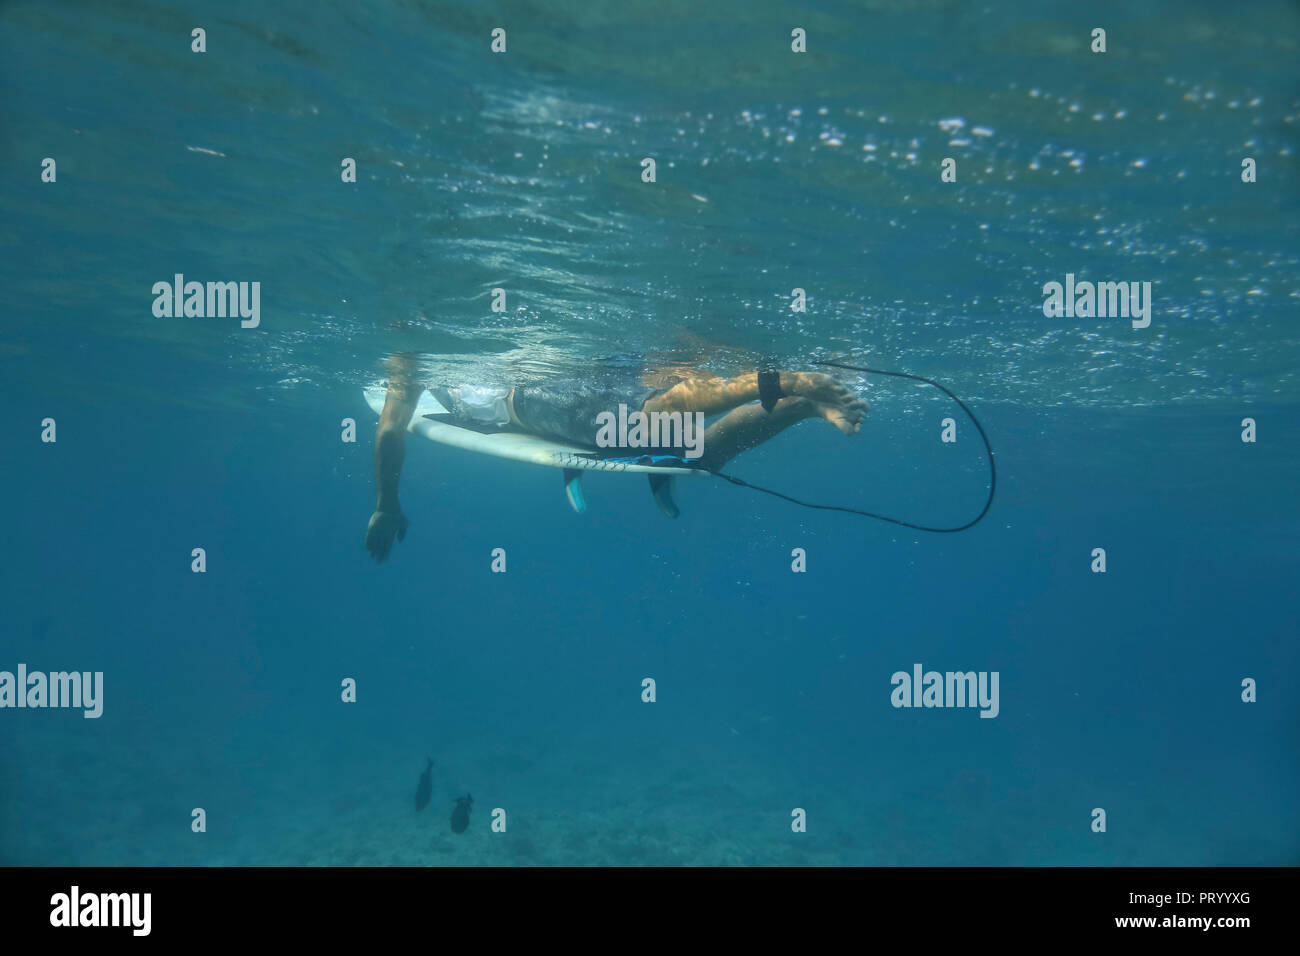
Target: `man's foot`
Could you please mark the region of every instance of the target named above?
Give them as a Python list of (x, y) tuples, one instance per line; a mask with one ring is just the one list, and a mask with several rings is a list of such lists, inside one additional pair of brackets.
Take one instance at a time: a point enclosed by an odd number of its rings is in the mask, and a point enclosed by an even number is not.
[(815, 414), (833, 425), (845, 435), (852, 435), (858, 433), (861, 428), (861, 424), (865, 419), (868, 408), (867, 402), (855, 398), (849, 406), (838, 406), (819, 404), (815, 404), (816, 410)]
[(809, 413), (824, 419), (846, 435), (858, 433), (868, 410), (868, 405), (851, 390), (830, 376), (823, 373), (807, 372), (782, 373), (781, 380), (782, 390), (793, 396), (797, 396), (812, 403), (816, 408)]
[(788, 397), (780, 400), (773, 414), (787, 420), (787, 425), (803, 419), (819, 417), (825, 420), (846, 435), (852, 435), (858, 433), (868, 411), (868, 404), (860, 399), (854, 398), (845, 406), (823, 404), (799, 397)]
[(788, 395), (801, 397), (827, 405), (849, 407), (855, 402), (860, 402), (851, 390), (830, 376), (823, 373), (809, 372), (781, 372), (780, 383), (783, 392)]

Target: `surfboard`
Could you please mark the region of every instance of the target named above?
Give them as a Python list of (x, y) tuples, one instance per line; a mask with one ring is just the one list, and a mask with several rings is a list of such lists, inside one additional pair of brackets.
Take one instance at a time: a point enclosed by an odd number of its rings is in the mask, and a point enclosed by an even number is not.
[[(579, 479), (584, 471), (595, 471), (624, 474), (644, 474), (649, 476), (652, 492), (661, 509), (671, 517), (677, 517), (677, 509), (672, 499), (671, 479), (679, 475), (708, 475), (706, 470), (682, 466), (646, 464), (600, 458), (597, 449), (576, 446), (521, 432), (498, 432), (484, 433), (436, 418), (449, 413), (432, 394), (425, 390), (416, 406), (408, 431), (437, 443), (498, 458), (565, 470), (565, 491), (574, 510), (580, 512), (586, 510)], [(386, 387), (372, 386), (364, 390), (365, 401), (377, 416), (381, 414), (386, 399)]]

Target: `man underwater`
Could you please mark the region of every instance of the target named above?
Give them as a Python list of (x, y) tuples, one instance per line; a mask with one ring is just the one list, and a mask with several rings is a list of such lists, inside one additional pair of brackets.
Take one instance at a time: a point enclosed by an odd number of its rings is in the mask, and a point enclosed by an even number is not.
[(398, 485), (405, 454), (406, 432), (426, 387), (447, 410), (450, 421), (473, 428), (522, 432), (596, 449), (599, 428), (598, 415), (615, 412), (621, 404), (640, 412), (721, 415), (705, 431), (696, 465), (715, 471), (741, 453), (762, 444), (790, 426), (809, 418), (822, 418), (847, 436), (859, 432), (869, 407), (849, 389), (826, 374), (805, 372), (748, 372), (729, 378), (690, 375), (665, 389), (653, 388), (650, 376), (642, 376), (640, 388), (632, 387), (622, 393), (573, 384), (515, 388), (470, 386), (441, 387), (418, 384), (415, 363), (407, 354), (389, 358), (389, 384), (375, 439), (374, 463), (379, 502), (367, 528), (365, 543), (369, 552), (380, 564), (389, 558), (394, 538), (403, 541), (409, 524), (398, 503)]

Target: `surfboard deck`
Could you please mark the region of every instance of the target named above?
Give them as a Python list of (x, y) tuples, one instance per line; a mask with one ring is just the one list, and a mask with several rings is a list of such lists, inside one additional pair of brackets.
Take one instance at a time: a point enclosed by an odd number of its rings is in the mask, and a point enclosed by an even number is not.
[[(575, 446), (524, 433), (512, 432), (483, 433), (426, 416), (447, 414), (447, 410), (426, 390), (420, 399), (407, 430), (437, 443), (499, 458), (554, 468), (585, 471), (673, 476), (682, 475), (707, 475), (707, 470), (679, 466), (647, 465), (605, 460), (593, 457), (598, 450)], [(372, 386), (364, 390), (365, 400), (377, 416), (382, 412), (386, 396), (385, 386)]]

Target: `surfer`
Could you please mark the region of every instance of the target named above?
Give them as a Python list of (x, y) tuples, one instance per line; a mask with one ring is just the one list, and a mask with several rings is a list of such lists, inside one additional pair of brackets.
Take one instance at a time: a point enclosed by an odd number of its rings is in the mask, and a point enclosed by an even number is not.
[(378, 501), (366, 532), (366, 548), (381, 564), (390, 554), (394, 538), (403, 540), (409, 524), (398, 502), (398, 486), (405, 455), (406, 432), (426, 386), (447, 412), (452, 422), (476, 429), (518, 431), (593, 448), (597, 417), (622, 405), (645, 412), (722, 415), (705, 429), (698, 466), (715, 471), (741, 453), (762, 444), (789, 427), (808, 418), (821, 418), (848, 436), (859, 432), (868, 406), (849, 389), (826, 374), (807, 372), (748, 372), (728, 378), (691, 375), (662, 390), (643, 379), (641, 388), (619, 394), (586, 385), (526, 387), (430, 387), (418, 382), (413, 358), (407, 354), (390, 357), (387, 394), (376, 433), (374, 459)]

